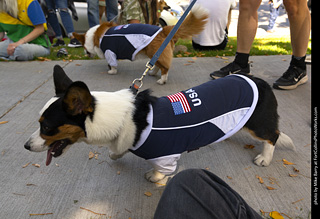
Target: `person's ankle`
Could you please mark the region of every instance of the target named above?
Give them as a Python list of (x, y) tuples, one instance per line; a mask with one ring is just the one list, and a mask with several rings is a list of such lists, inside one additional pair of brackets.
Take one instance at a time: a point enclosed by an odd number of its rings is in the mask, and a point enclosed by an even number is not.
[(290, 66), (294, 66), (304, 70), (306, 70), (306, 63), (305, 61), (306, 55), (301, 57), (299, 57), (292, 55), (291, 62), (290, 61)]
[(236, 52), (236, 54), (234, 62), (238, 64), (241, 68), (246, 68), (248, 66), (249, 58), (249, 54), (245, 53), (242, 53)]

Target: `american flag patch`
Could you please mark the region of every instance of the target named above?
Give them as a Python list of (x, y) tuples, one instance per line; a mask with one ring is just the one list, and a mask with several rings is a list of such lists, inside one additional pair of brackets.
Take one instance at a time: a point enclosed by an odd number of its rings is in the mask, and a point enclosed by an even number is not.
[(191, 109), (188, 102), (186, 98), (182, 92), (180, 92), (175, 94), (167, 96), (167, 97), (170, 101), (175, 115), (178, 115), (186, 113), (191, 112)]

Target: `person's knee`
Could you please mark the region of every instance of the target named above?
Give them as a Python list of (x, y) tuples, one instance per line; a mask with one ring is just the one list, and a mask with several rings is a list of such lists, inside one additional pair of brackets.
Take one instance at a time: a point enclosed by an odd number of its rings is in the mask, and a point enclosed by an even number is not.
[(61, 12), (65, 13), (69, 13), (68, 10), (68, 8), (59, 8), (57, 9), (61, 14)]
[(205, 174), (203, 173), (205, 172), (201, 169), (188, 169), (180, 172), (172, 178), (169, 182), (171, 187), (173, 186), (176, 189), (187, 187), (191, 188), (193, 186), (194, 182), (195, 179), (202, 178), (201, 175)]
[(257, 11), (260, 5), (262, 0), (240, 0), (239, 7), (240, 13), (243, 12), (253, 13), (257, 13)]
[(56, 13), (55, 9), (49, 9), (48, 12), (50, 14), (56, 14)]
[(307, 1), (305, 0), (286, 0), (283, 2), (287, 12), (289, 18), (293, 18), (298, 16), (302, 14), (303, 13), (308, 13)]
[(18, 46), (15, 50), (14, 55), (13, 53), (14, 59), (14, 60), (19, 61), (28, 61), (33, 59), (35, 57), (29, 52), (31, 51), (27, 51), (23, 46)]

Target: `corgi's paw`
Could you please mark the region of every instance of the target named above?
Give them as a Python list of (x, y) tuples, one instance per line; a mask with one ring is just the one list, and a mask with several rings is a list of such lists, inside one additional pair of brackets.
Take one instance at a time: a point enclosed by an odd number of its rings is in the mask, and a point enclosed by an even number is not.
[(159, 181), (163, 179), (164, 177), (165, 179), (165, 175), (153, 169), (151, 169), (151, 170), (145, 173), (145, 178), (149, 181), (154, 183)]
[(116, 160), (123, 157), (123, 154), (118, 155), (120, 154), (116, 154), (112, 152), (111, 153), (110, 151), (109, 156), (112, 160)]
[(117, 68), (112, 66), (111, 65), (111, 70), (108, 71), (108, 74), (115, 75), (113, 74), (117, 74)]
[(265, 167), (270, 165), (270, 164), (272, 160), (272, 156), (271, 158), (266, 156), (264, 156), (261, 154), (257, 155), (254, 159), (254, 163), (258, 166), (265, 166)]
[(161, 75), (161, 77), (157, 82), (158, 84), (162, 85), (166, 83), (168, 78), (168, 74), (164, 74), (166, 75)]

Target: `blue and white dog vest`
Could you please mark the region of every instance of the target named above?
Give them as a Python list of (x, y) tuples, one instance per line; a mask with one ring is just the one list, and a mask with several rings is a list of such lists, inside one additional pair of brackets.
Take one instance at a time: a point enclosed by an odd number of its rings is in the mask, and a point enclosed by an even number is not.
[(148, 45), (162, 30), (162, 28), (154, 25), (144, 24), (127, 24), (113, 27), (107, 30), (103, 37), (100, 40), (100, 47), (104, 54), (107, 61), (109, 65), (113, 66), (117, 66), (117, 59), (128, 59), (132, 61), (135, 59), (136, 54)]
[(216, 143), (225, 140), (237, 132), (244, 126), (251, 116), (256, 106), (258, 99), (258, 90), (256, 85), (250, 78), (240, 75), (231, 75), (220, 79), (213, 80), (193, 88), (169, 96), (158, 98), (155, 103), (150, 104), (150, 111), (147, 117), (148, 126), (143, 131), (140, 138), (135, 146), (130, 149), (130, 151), (140, 157), (149, 161), (158, 172), (167, 175), (172, 173), (176, 170), (177, 161), (180, 157), (181, 153), (194, 150), (211, 143)]

